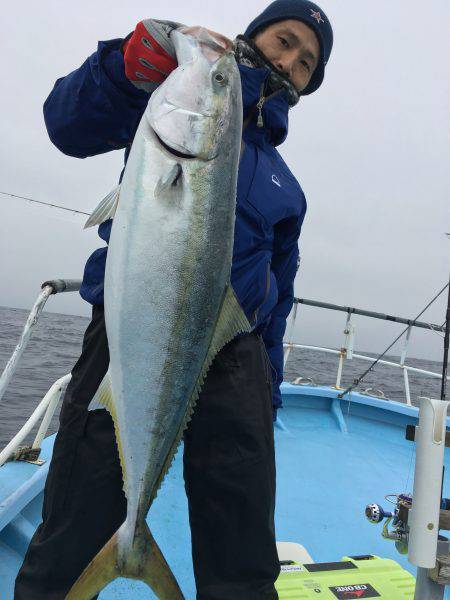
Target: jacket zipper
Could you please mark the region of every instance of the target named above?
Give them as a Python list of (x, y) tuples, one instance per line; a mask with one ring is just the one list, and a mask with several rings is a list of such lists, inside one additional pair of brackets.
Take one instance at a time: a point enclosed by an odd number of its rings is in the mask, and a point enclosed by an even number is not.
[(266, 279), (266, 287), (264, 297), (261, 303), (255, 310), (253, 314), (253, 319), (256, 326), (257, 316), (259, 311), (266, 301), (269, 295), (270, 289), (270, 276), (271, 262), (270, 260), (267, 264)]
[(257, 110), (258, 108), (257, 127), (260, 128), (264, 127), (264, 123), (262, 114), (262, 110), (265, 102), (271, 99), (282, 91), (282, 87), (266, 97), (265, 94), (265, 90), (267, 82), (268, 81), (264, 81), (261, 85), (260, 93), (260, 97), (256, 105)]
[(256, 106), (258, 110), (257, 125), (257, 127), (262, 128), (264, 125), (262, 114), (262, 110), (264, 103), (266, 99), (264, 95), (265, 91), (265, 81), (261, 86), (260, 97), (258, 101)]

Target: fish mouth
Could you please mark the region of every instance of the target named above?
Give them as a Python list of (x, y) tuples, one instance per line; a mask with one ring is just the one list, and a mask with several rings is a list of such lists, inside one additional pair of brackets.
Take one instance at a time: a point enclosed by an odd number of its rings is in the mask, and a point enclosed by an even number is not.
[(167, 142), (158, 134), (153, 126), (149, 126), (152, 134), (162, 150), (163, 150), (173, 158), (185, 160), (198, 160), (204, 162), (209, 162), (217, 158), (218, 154), (217, 152), (210, 156), (205, 156), (202, 154), (195, 154), (183, 152), (173, 147)]
[(187, 160), (191, 160), (197, 158), (197, 155), (182, 152), (172, 147), (160, 137), (153, 127), (152, 132), (159, 144), (163, 148), (171, 155), (175, 157)]

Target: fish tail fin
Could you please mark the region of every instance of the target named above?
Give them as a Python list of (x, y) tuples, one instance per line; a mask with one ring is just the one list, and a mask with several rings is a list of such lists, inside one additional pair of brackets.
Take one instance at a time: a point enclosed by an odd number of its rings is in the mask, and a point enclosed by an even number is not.
[(153, 591), (160, 600), (183, 600), (184, 597), (171, 570), (145, 522), (136, 531), (133, 543), (129, 551), (120, 556), (118, 547), (120, 528), (88, 565), (72, 587), (65, 600), (90, 600), (107, 585), (118, 577), (122, 577), (144, 581)]
[(143, 580), (153, 591), (160, 600), (183, 600), (184, 597), (172, 572), (155, 540), (154, 539), (145, 521), (140, 534), (141, 539), (140, 542), (144, 547), (142, 551), (142, 569), (137, 578)]
[(67, 595), (65, 600), (90, 600), (107, 585), (121, 575), (118, 563), (118, 546), (117, 544), (118, 532), (113, 536), (87, 566), (71, 588)]

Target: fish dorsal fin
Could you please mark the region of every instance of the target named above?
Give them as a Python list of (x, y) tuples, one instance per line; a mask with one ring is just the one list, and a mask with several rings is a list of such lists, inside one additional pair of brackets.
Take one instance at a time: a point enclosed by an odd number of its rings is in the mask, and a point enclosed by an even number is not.
[(124, 460), (123, 451), (117, 419), (116, 410), (114, 402), (114, 398), (112, 390), (109, 368), (103, 379), (89, 405), (88, 409), (93, 410), (101, 408), (106, 408), (111, 415), (114, 425), (116, 441), (121, 465), (123, 478), (123, 490), (127, 496), (127, 482), (125, 462)]
[(177, 448), (192, 416), (197, 401), (208, 371), (214, 359), (220, 350), (240, 333), (250, 332), (252, 328), (236, 296), (231, 284), (228, 284), (224, 294), (221, 306), (210, 345), (201, 370), (193, 389), (190, 397), (182, 424), (171, 449), (168, 455), (160, 475), (156, 483), (152, 496), (152, 501), (154, 500), (165, 476), (169, 469), (176, 453)]
[(109, 219), (114, 217), (118, 203), (120, 191), (120, 185), (119, 185), (111, 191), (97, 206), (88, 219), (84, 227), (85, 229), (96, 225), (99, 225)]
[(215, 357), (224, 346), (236, 337), (239, 333), (250, 332), (252, 328), (236, 296), (231, 284), (227, 285), (213, 335), (203, 366), (198, 378), (190, 399), (191, 411), (187, 418), (185, 427), (190, 419), (192, 413), (208, 371)]

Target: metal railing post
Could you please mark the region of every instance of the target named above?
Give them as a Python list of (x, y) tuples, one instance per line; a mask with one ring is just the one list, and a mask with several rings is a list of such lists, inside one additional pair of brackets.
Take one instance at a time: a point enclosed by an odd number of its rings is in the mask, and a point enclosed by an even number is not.
[(352, 326), (351, 321), (352, 313), (349, 312), (346, 319), (346, 323), (344, 331), (345, 336), (344, 343), (340, 350), (340, 354), (337, 374), (335, 388), (337, 389), (341, 389), (340, 385), (342, 376), (344, 362), (345, 358), (346, 360), (348, 347), (352, 337)]
[(408, 370), (405, 366), (405, 361), (411, 333), (413, 327), (409, 327), (406, 336), (405, 341), (400, 360), (400, 367), (402, 368), (405, 388), (406, 399), (407, 405), (411, 406), (411, 402), (409, 382)]
[(406, 397), (407, 405), (411, 406), (412, 404), (411, 400), (409, 382), (408, 369), (404, 367), (403, 372), (405, 388), (405, 393)]
[(283, 365), (286, 366), (290, 353), (292, 347), (292, 338), (293, 330), (295, 323), (297, 315), (298, 304), (294, 302), (293, 307), (291, 314), (291, 320), (289, 328), (288, 344), (284, 348)]
[(292, 346), (292, 344), (291, 343), (287, 343), (284, 348), (284, 353), (283, 362), (285, 368), (289, 357)]

